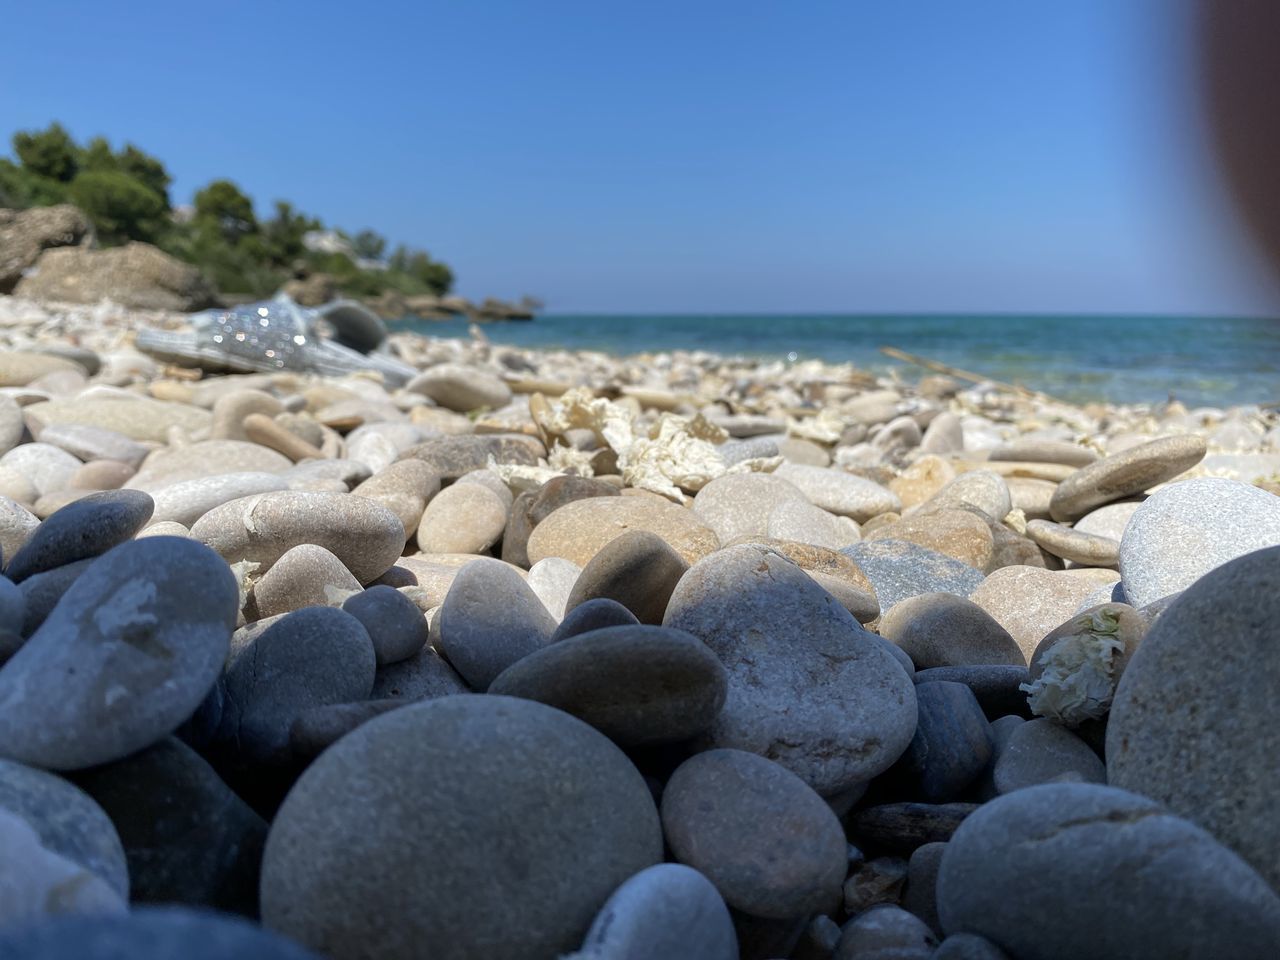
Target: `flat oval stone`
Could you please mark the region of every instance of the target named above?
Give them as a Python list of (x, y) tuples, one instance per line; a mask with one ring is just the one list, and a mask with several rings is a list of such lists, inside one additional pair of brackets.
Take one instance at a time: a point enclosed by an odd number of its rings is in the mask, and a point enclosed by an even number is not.
[(1119, 561), (1126, 594), (1133, 606), (1144, 606), (1181, 591), (1212, 570), (1239, 556), (1280, 544), (1280, 498), (1246, 482), (1216, 478), (1198, 478), (1173, 484), (1152, 495), (1133, 512), (1120, 543)]
[(417, 529), (419, 549), (429, 553), (465, 553), (480, 554), (490, 549), (501, 538), (507, 522), (507, 507), (498, 495), (486, 487), (473, 483), (456, 483), (440, 491), (427, 505)]
[(134, 468), (127, 464), (112, 460), (92, 460), (79, 467), (70, 482), (70, 488), (93, 490), (112, 490), (121, 488), (135, 473)]
[(0, 759), (0, 807), (24, 819), (38, 835), (41, 845), (94, 873), (116, 891), (123, 901), (129, 898), (130, 877), (121, 840), (107, 813), (85, 792), (62, 778), (32, 767)]
[(494, 960), (541, 960), (576, 948), (596, 915), (621, 883), (662, 858), (661, 829), (645, 780), (616, 746), (584, 723), (540, 703), (497, 696), (456, 696), (412, 705), (365, 723), (320, 756), (296, 783), (273, 822), (263, 862), (262, 911), (265, 925), (335, 958), (378, 957), (388, 960), (464, 960), (481, 955)]
[(935, 667), (995, 664), (1026, 665), (1026, 657), (1010, 634), (984, 610), (970, 600), (947, 593), (928, 593), (903, 600), (883, 615), (879, 629), (880, 635), (894, 643), (910, 657), (916, 668), (923, 670)]
[(903, 599), (925, 593), (942, 592), (968, 597), (983, 581), (982, 571), (935, 551), (901, 540), (865, 540), (839, 551), (855, 562), (873, 584), (882, 610), (888, 610)]
[(453, 481), (472, 471), (486, 468), (491, 457), (499, 464), (536, 465), (538, 457), (545, 454), (541, 444), (534, 438), (506, 435), (464, 435), (437, 437), (411, 447), (400, 454), (399, 460), (416, 459), (425, 462), (442, 481)]
[(224, 960), (228, 957), (252, 957), (256, 960), (320, 960), (316, 955), (289, 940), (244, 920), (203, 910), (167, 907), (136, 909), (123, 916), (62, 916), (0, 934), (0, 958), (7, 960), (148, 960), (152, 958), (181, 957), (185, 960)]
[(1106, 783), (1106, 770), (1102, 762), (1085, 741), (1069, 730), (1045, 718), (1036, 718), (1013, 729), (993, 769), (994, 786), (998, 793), (1004, 794), (1038, 784), (1062, 780), (1096, 783)]
[(938, 880), (939, 916), (947, 933), (979, 933), (1021, 960), (1077, 960), (1082, 957), (1124, 957), (1133, 960), (1162, 960), (1169, 957), (1267, 957), (1280, 941), (1280, 898), (1246, 863), (1198, 827), (1165, 811), (1151, 800), (1111, 787), (1093, 784), (1047, 784), (1019, 790), (983, 805), (960, 825), (944, 854)]
[(1050, 511), (1054, 520), (1065, 522), (1080, 518), (1095, 508), (1130, 495), (1140, 493), (1155, 485), (1174, 478), (1199, 463), (1207, 451), (1205, 439), (1197, 435), (1186, 435), (1160, 438), (1106, 457), (1079, 470), (1061, 482), (1050, 504)]
[(807, 499), (794, 484), (772, 474), (762, 473), (727, 474), (713, 479), (698, 491), (693, 501), (692, 510), (702, 522), (714, 530), (722, 543), (727, 543), (741, 536), (767, 536), (770, 517), (778, 506), (790, 502), (808, 503)]
[(37, 442), (16, 446), (0, 458), (0, 465), (15, 469), (28, 478), (40, 496), (61, 490), (69, 485), (72, 477), (82, 464), (80, 460), (58, 447)]
[(303, 543), (286, 551), (253, 586), (253, 599), (259, 618), (269, 617), (311, 606), (339, 606), (349, 597), (362, 591), (361, 585), (333, 553), (315, 544)]
[(620, 886), (604, 905), (591, 926), (580, 950), (571, 956), (572, 960), (621, 960), (649, 958), (668, 960), (735, 960), (739, 957), (737, 938), (729, 912), (716, 888), (699, 872), (681, 864), (663, 863), (642, 870)]
[(1044, 550), (1065, 560), (1092, 567), (1114, 567), (1118, 564), (1120, 544), (1117, 540), (1084, 532), (1064, 525), (1044, 520), (1030, 520), (1026, 529), (1027, 536)]
[(774, 472), (773, 476), (786, 480), (798, 487), (811, 503), (831, 513), (847, 516), (860, 523), (882, 513), (902, 510), (902, 504), (898, 497), (886, 488), (870, 480), (833, 468), (823, 468), (790, 463), (785, 463)]
[(286, 615), (259, 634), (230, 666), (224, 679), (227, 701), (217, 735), (218, 742), (234, 754), (236, 764), (283, 766), (290, 758), (289, 739), (290, 727), (301, 712), (315, 706), (364, 699), (370, 695), (374, 681), (375, 659), (371, 641), (360, 622), (349, 614), (330, 607), (308, 607)]
[(1001, 521), (1012, 509), (1011, 495), (1007, 483), (1001, 476), (989, 471), (978, 470), (962, 473), (932, 496), (925, 504), (925, 508), (944, 508), (968, 505), (980, 510), (993, 520)]
[(116, 431), (74, 424), (57, 424), (45, 428), (40, 435), (40, 442), (57, 446), (84, 462), (99, 460), (110, 460), (126, 464), (135, 470), (150, 452), (152, 448)]
[(4, 573), (11, 581), (18, 582), (56, 567), (97, 556), (132, 537), (146, 524), (152, 513), (153, 503), (150, 496), (140, 491), (114, 490), (88, 495), (56, 512), (43, 522), (23, 547), (8, 563)]
[(730, 906), (752, 916), (783, 920), (819, 911), (837, 902), (847, 867), (845, 834), (832, 810), (810, 787), (784, 767), (755, 754), (737, 750), (717, 749), (695, 755), (674, 771), (663, 793), (661, 811), (664, 834), (675, 858), (707, 876)]
[(173, 521), (189, 527), (210, 510), (227, 502), (247, 496), (287, 489), (287, 481), (278, 474), (249, 472), (221, 474), (183, 481), (158, 488), (153, 493), (155, 508), (152, 519), (156, 522)]
[(1280, 618), (1280, 547), (1271, 547), (1230, 561), (1193, 583), (1155, 620), (1123, 672), (1112, 706), (1106, 736), (1108, 782), (1142, 793), (1204, 827), (1256, 868), (1274, 886), (1280, 887), (1280, 826), (1274, 814), (1275, 797), (1280, 794), (1280, 767), (1274, 762), (1280, 730), (1280, 661), (1276, 646), (1276, 624)]
[(727, 688), (726, 673), (718, 658), (697, 637), (671, 628), (638, 625), (609, 627), (568, 638), (537, 650), (506, 669), (491, 684), (488, 692), (540, 701), (577, 717), (624, 746), (685, 740), (708, 728), (724, 705)]
[(462, 413), (483, 408), (500, 408), (511, 400), (512, 392), (505, 382), (494, 374), (484, 369), (458, 364), (445, 363), (433, 366), (419, 374), (406, 385), (405, 389), (429, 397), (441, 406)]
[(653, 497), (609, 497), (605, 496), (573, 501), (558, 508), (536, 526), (528, 540), (528, 559), (534, 563), (549, 556), (558, 556), (585, 567), (605, 545), (624, 533), (633, 530), (647, 531), (658, 536), (688, 563), (693, 563), (715, 550), (720, 544), (713, 530), (703, 524), (691, 510)]
[(427, 621), (415, 604), (393, 587), (373, 586), (350, 597), (342, 605), (342, 609), (360, 621), (372, 640), (378, 667), (406, 660), (414, 655), (426, 645), (428, 637)]
[(151, 747), (116, 762), (78, 773), (77, 781), (114, 821), (128, 858), (133, 903), (181, 903), (256, 916), (259, 863), (268, 825), (218, 777), (211, 766), (198, 754), (175, 737), (166, 737)]
[(567, 600), (566, 609), (571, 610), (589, 600), (600, 598), (612, 599), (629, 609), (641, 623), (661, 624), (669, 600), (676, 584), (690, 567), (667, 543), (654, 533), (641, 530), (630, 530), (610, 541), (593, 557), (577, 578)]
[[(191, 480), (203, 480), (215, 475), (253, 473), (282, 474), (292, 466), (291, 461), (277, 452), (257, 444), (231, 440), (210, 440), (158, 450), (150, 455), (136, 474), (127, 482), (126, 487), (153, 493), (175, 484)], [(175, 516), (164, 519), (181, 519)]]
[(216, 550), (229, 564), (246, 560), (260, 565), (259, 572), (264, 572), (289, 549), (303, 543), (317, 544), (334, 553), (361, 583), (371, 582), (397, 562), (403, 547), (403, 526), (396, 515), (372, 500), (342, 494), (281, 491), (239, 498), (212, 509), (191, 526), (192, 536)]
[(921, 920), (905, 910), (890, 904), (884, 904), (867, 911), (854, 918), (843, 930), (833, 960), (932, 960), (937, 941), (929, 927)]
[(440, 492), (440, 480), (427, 464), (415, 459), (390, 463), (351, 490), (352, 494), (375, 500), (394, 512), (404, 524), (406, 541), (417, 529), (427, 503), (433, 497)]
[(507, 668), (547, 644), (557, 624), (543, 604), (512, 567), (495, 559), (478, 558), (462, 568), (455, 577), (439, 613), (440, 633), (439, 647), (453, 666), (472, 688), (483, 692)]
[(1022, 438), (994, 447), (989, 453), (988, 461), (1006, 461), (1062, 464), (1074, 467), (1085, 467), (1099, 460), (1099, 455), (1090, 448), (1070, 442), (1044, 439)]
[(112, 761), (148, 746), (177, 727), (194, 712), (214, 682), (227, 655), (239, 604), (237, 584), (225, 564), (203, 545), (186, 539), (157, 537), (121, 544), (97, 559), (65, 593), (45, 622), (0, 672), (0, 755), (47, 769), (75, 769)]
[(34, 403), (24, 408), (24, 415), (33, 433), (38, 435), (44, 427), (55, 424), (76, 424), (115, 431), (137, 441), (166, 442), (170, 428), (177, 427), (189, 436), (210, 429), (212, 418), (209, 412), (184, 403), (176, 403), (127, 396), (104, 398), (83, 396), (72, 399), (60, 399)]
[(747, 750), (778, 761), (820, 792), (831, 795), (868, 780), (889, 767), (909, 744), (916, 723), (916, 703), (910, 678), (874, 636), (865, 632), (847, 611), (794, 564), (772, 551), (751, 544), (725, 548), (690, 568), (672, 594), (664, 624), (694, 634), (717, 654), (730, 674), (726, 706), (704, 738), (710, 745)]
[(573, 636), (608, 627), (634, 625), (639, 623), (636, 617), (625, 607), (616, 601), (606, 598), (598, 598), (585, 601), (567, 613), (548, 642), (553, 644)]

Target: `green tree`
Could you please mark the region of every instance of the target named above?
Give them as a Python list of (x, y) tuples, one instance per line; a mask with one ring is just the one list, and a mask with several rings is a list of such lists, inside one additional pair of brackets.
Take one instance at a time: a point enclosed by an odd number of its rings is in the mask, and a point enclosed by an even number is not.
[(132, 177), (162, 198), (167, 209), (170, 205), (168, 190), (172, 180), (163, 164), (156, 158), (147, 154), (131, 143), (127, 143), (123, 151), (116, 155), (116, 161), (120, 171)]
[(453, 273), (445, 264), (434, 261), (424, 251), (411, 253), (408, 258), (405, 271), (424, 285), (432, 293), (439, 295), (446, 294), (453, 285)]
[(80, 174), (70, 186), (70, 200), (83, 211), (95, 225), (100, 240), (105, 243), (120, 243), (130, 240), (153, 241), (161, 234), (166, 224), (167, 206), (161, 197), (134, 179), (120, 172), (98, 171)]
[(78, 149), (68, 133), (60, 124), (55, 122), (43, 131), (24, 131), (14, 134), (12, 141), (13, 148), (24, 168), (34, 174), (67, 184), (74, 179), (78, 170)]
[(0, 159), (0, 207), (5, 208), (25, 209), (30, 207), (45, 206), (67, 202), (67, 184), (36, 174), (6, 159)]
[(251, 200), (232, 181), (221, 179), (212, 182), (195, 194), (195, 220), (210, 224), (215, 224), (226, 240), (233, 245), (243, 237), (257, 232), (258, 227)]
[(276, 200), (273, 216), (261, 224), (260, 233), (267, 256), (271, 263), (278, 266), (288, 266), (307, 252), (302, 239), (307, 232), (321, 227), (320, 221), (295, 210), (290, 202)]
[(384, 255), (387, 244), (385, 239), (372, 230), (366, 229), (356, 234), (352, 242), (352, 248), (357, 257), (375, 260), (380, 260)]
[(118, 171), (120, 168), (116, 157), (108, 141), (103, 137), (99, 136), (92, 139), (86, 148), (82, 150), (79, 159), (79, 169), (84, 172)]

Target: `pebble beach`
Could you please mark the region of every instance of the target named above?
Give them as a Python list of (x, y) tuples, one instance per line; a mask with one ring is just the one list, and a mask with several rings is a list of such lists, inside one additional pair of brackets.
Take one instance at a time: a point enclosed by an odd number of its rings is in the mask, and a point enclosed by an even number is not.
[(500, 345), (477, 326), (464, 338), (390, 332), (375, 353), (414, 372), (401, 384), (373, 369), (332, 376), (296, 369), (234, 374), (145, 350), (139, 330), (187, 331), (183, 313), (0, 300), (0, 959), (93, 957), (86, 944), (114, 942), (134, 957), (429, 960), (1055, 960), (1280, 957), (1280, 409), (1068, 402), (1028, 390), (903, 368), (888, 373), (808, 359), (788, 363), (681, 350), (632, 356)]

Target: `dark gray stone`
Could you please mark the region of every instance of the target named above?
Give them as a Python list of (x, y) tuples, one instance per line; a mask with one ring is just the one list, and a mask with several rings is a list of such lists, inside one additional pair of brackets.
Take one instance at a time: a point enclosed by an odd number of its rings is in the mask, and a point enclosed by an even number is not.
[(1280, 938), (1280, 898), (1252, 868), (1200, 828), (1138, 795), (1101, 785), (1072, 783), (1033, 786), (990, 801), (968, 818), (955, 833), (944, 856), (938, 878), (939, 915), (947, 933), (971, 932), (987, 937), (1019, 960), (1077, 960), (1082, 957), (1123, 957), (1129, 960), (1166, 960), (1171, 957), (1271, 957)]
[(170, 737), (130, 757), (76, 774), (77, 783), (107, 812), (119, 833), (128, 861), (134, 903), (183, 903), (256, 916), (259, 866), (268, 825), (223, 782), (204, 759), (179, 740)]
[(739, 955), (733, 923), (726, 905), (714, 886), (701, 873), (681, 864), (663, 863), (642, 870), (620, 886), (609, 899), (596, 917), (580, 951), (564, 960), (736, 960)]
[(229, 754), (236, 765), (284, 766), (292, 759), (288, 732), (299, 713), (311, 707), (364, 699), (370, 695), (374, 683), (375, 661), (372, 644), (362, 624), (349, 614), (331, 607), (310, 607), (287, 614), (254, 639), (229, 668), (225, 678), (227, 700), (218, 734), (220, 750)]
[(372, 641), (378, 666), (384, 666), (405, 660), (413, 656), (426, 645), (429, 631), (427, 621), (421, 610), (410, 600), (394, 588), (387, 586), (373, 586), (347, 599), (341, 607), (363, 624)]
[(873, 584), (882, 610), (888, 610), (906, 598), (934, 592), (949, 593), (968, 598), (984, 578), (982, 573), (969, 565), (937, 552), (905, 541), (886, 539), (859, 542), (839, 551), (855, 561)]
[(226, 658), (239, 604), (237, 582), (223, 561), (204, 545), (183, 538), (155, 537), (124, 543), (101, 556), (66, 592), (46, 621), (0, 672), (0, 755), (50, 769), (75, 769), (113, 761), (152, 744), (190, 717), (212, 686)]
[(1011, 665), (973, 665), (962, 666), (936, 667), (917, 671), (915, 675), (916, 683), (948, 681), (963, 683), (971, 689), (989, 719), (1011, 714), (1030, 716), (1026, 694), (1018, 687), (1028, 682), (1029, 676), (1027, 667)]
[(1034, 785), (1059, 780), (1101, 783), (1106, 782), (1106, 770), (1102, 762), (1086, 742), (1071, 731), (1045, 718), (1037, 718), (1012, 728), (993, 769), (993, 783), (998, 793), (1005, 794)]
[(715, 654), (693, 635), (671, 628), (636, 625), (604, 628), (551, 644), (521, 659), (498, 676), (488, 688), (491, 693), (536, 700), (562, 710), (592, 725), (619, 744), (630, 746), (686, 740), (708, 728), (723, 707), (727, 691), (727, 673)]
[(678, 584), (669, 604), (664, 625), (687, 631), (702, 640), (723, 661), (730, 678), (726, 706), (703, 738), (711, 746), (748, 750), (781, 763), (823, 795), (839, 793), (888, 769), (910, 742), (917, 716), (912, 682), (892, 655), (800, 567), (769, 548), (747, 543), (719, 550), (693, 566)]
[(9, 580), (19, 583), (31, 576), (77, 561), (96, 557), (134, 536), (150, 518), (154, 505), (150, 495), (136, 490), (110, 490), (91, 494), (61, 508), (47, 518), (7, 565), (5, 572)]
[(907, 876), (902, 898), (902, 906), (927, 924), (934, 933), (941, 937), (942, 929), (937, 910), (936, 881), (942, 858), (947, 846), (946, 842), (934, 842), (921, 845), (913, 851), (909, 860)]
[(932, 960), (1012, 960), (1006, 953), (988, 939), (974, 934), (961, 933), (946, 937), (934, 953)]
[(294, 757), (309, 762), (338, 740), (362, 724), (383, 714), (405, 706), (408, 701), (400, 699), (373, 699), (340, 704), (330, 704), (306, 709), (299, 714), (290, 727), (290, 744)]
[(978, 808), (977, 804), (956, 802), (941, 804), (898, 802), (867, 807), (854, 814), (851, 826), (855, 838), (869, 846), (877, 846), (897, 852), (909, 852), (926, 843), (948, 841), (965, 818)]
[(554, 632), (548, 643), (554, 644), (573, 636), (608, 627), (634, 625), (640, 623), (632, 612), (616, 601), (605, 597), (586, 601), (569, 611)]
[(993, 747), (990, 726), (974, 694), (965, 684), (947, 681), (930, 681), (917, 684), (918, 722), (911, 744), (899, 761), (898, 768), (912, 788), (911, 795), (928, 802), (939, 803), (954, 799), (979, 776), (990, 760)]
[(641, 623), (658, 624), (662, 622), (672, 591), (689, 566), (676, 551), (653, 532), (642, 530), (629, 530), (610, 541), (587, 563), (575, 581), (566, 605), (566, 611), (571, 611), (583, 603), (596, 598), (607, 598), (615, 600), (631, 611)]
[(468, 693), (472, 691), (453, 668), (430, 647), (425, 647), (407, 660), (377, 668), (370, 697), (376, 699), (396, 699), (406, 702), (429, 699), (461, 693)]
[(577, 948), (607, 898), (629, 877), (662, 859), (660, 823), (644, 779), (616, 746), (586, 724), (542, 704), (505, 697), (465, 695), (410, 705), (364, 724), (320, 755), (294, 786), (272, 824), (263, 863), (262, 902), (264, 924), (334, 957), (378, 957), (387, 960), (463, 960), (480, 956), (497, 960), (538, 960)]
[(753, 916), (780, 920), (822, 911), (838, 903), (847, 865), (844, 832), (830, 807), (801, 780), (785, 768), (751, 752), (717, 749), (695, 755), (674, 771), (663, 793), (661, 809), (664, 834), (676, 859), (704, 873), (731, 907)]
[(209, 912), (174, 907), (141, 909), (120, 917), (90, 917), (62, 916), (0, 932), (0, 960), (169, 960), (180, 957), (184, 960), (227, 960), (230, 956), (259, 960), (320, 960), (318, 956), (278, 935), (238, 919)]
[(465, 565), (457, 574), (439, 612), (439, 649), (468, 684), (477, 691), (484, 691), (501, 672), (549, 642), (557, 624), (540, 599), (511, 566), (493, 558), (479, 558)]
[(844, 927), (833, 960), (930, 960), (937, 941), (929, 927), (914, 915), (894, 905), (881, 905), (864, 912)]
[(879, 629), (880, 635), (898, 645), (920, 670), (943, 666), (1006, 665), (1024, 666), (1027, 660), (1013, 637), (983, 609), (966, 598), (944, 593), (929, 593), (903, 600), (883, 614)]
[(62, 778), (35, 768), (0, 759), (0, 807), (22, 817), (36, 831), (44, 847), (86, 868), (103, 879), (126, 901), (129, 896), (130, 881), (124, 848), (110, 818), (89, 795)]

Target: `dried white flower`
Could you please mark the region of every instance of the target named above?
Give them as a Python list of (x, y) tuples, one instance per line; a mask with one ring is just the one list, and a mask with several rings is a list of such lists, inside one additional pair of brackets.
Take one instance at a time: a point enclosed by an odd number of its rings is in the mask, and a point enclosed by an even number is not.
[(1034, 682), (1020, 685), (1019, 689), (1028, 694), (1028, 703), (1033, 713), (1068, 726), (1077, 726), (1086, 720), (1103, 716), (1109, 711), (1116, 687), (1115, 658), (1126, 647), (1119, 637), (1120, 619), (1114, 610), (1103, 608), (1080, 616), (1073, 621), (1074, 631), (1056, 641), (1038, 659), (1044, 670)]

